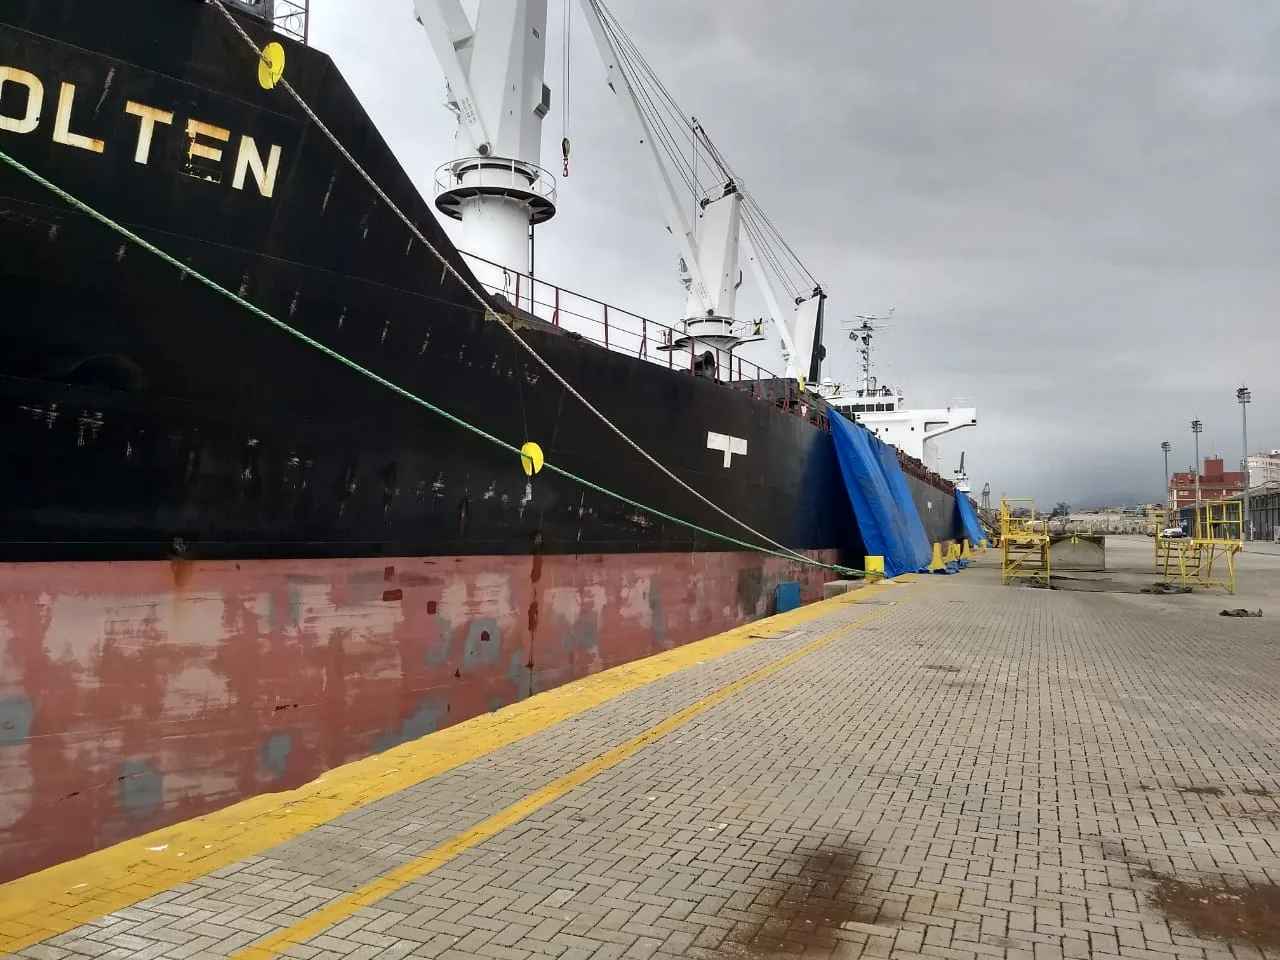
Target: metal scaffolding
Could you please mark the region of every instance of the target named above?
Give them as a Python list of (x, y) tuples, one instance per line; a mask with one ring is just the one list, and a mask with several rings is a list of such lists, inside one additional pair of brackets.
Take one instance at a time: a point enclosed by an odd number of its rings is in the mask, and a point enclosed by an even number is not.
[[(1038, 530), (1035, 516), (1034, 501), (1030, 499), (1013, 499), (1002, 497), (1000, 512), (1000, 535), (1002, 562), (1002, 581), (1006, 584), (1017, 578), (1041, 581), (1047, 586), (1050, 582), (1049, 534), (1047, 521), (1041, 521)], [(1014, 516), (1015, 505), (1025, 505), (1028, 517)]]
[[(1243, 522), (1242, 503), (1238, 500), (1205, 501), (1196, 507), (1189, 537), (1167, 538), (1157, 534), (1155, 548), (1156, 569), (1166, 581), (1178, 577), (1185, 586), (1223, 587), (1231, 594), (1235, 593), (1235, 557), (1242, 549)], [(1214, 579), (1215, 566), (1220, 571), (1225, 568), (1226, 577)]]

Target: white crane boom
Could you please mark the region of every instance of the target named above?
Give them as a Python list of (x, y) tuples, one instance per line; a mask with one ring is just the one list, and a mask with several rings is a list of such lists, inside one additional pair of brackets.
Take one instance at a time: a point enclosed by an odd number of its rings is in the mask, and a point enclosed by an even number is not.
[(741, 230), (745, 196), (741, 183), (726, 164), (700, 124), (693, 120), (694, 137), (710, 156), (726, 185), (724, 196), (713, 199), (696, 196), (702, 207), (701, 230), (695, 234), (683, 211), (683, 205), (660, 151), (660, 145), (631, 80), (620, 65), (630, 59), (618, 45), (618, 29), (609, 25), (600, 0), (581, 0), (581, 5), (606, 68), (609, 83), (623, 111), (625, 121), (655, 182), (666, 223), (678, 244), (683, 266), (690, 278), (690, 298), (686, 310), (688, 321), (700, 316), (723, 318), (724, 326), (715, 328), (726, 332), (733, 319), (739, 273), (740, 252), (745, 255), (783, 343), (787, 377), (803, 382), (810, 358), (797, 355), (797, 340), (813, 347), (813, 321), (793, 310), (794, 322), (781, 306), (793, 298), (779, 295), (777, 285), (751, 238), (751, 230)]
[(785, 373), (788, 378), (800, 380), (801, 376), (796, 365), (796, 351), (795, 344), (771, 281), (752, 243), (749, 231), (744, 231), (740, 241), (751, 269), (782, 339), (784, 348), (783, 354), (786, 365)]
[(475, 31), (459, 0), (415, 0), (415, 17), (425, 31), (444, 72), (451, 92), (457, 104), (461, 124), (468, 132), (476, 154), (488, 155), (491, 141), (472, 92), (469, 74)]
[(472, 23), (459, 0), (415, 0), (415, 12), (444, 71), (459, 123), (455, 143), (455, 158), (435, 171), (435, 207), (444, 215), (461, 223), (460, 248), (500, 266), (483, 269), (485, 285), (502, 287), (505, 269), (526, 273), (531, 269), (531, 229), (556, 215), (555, 179), (540, 167), (542, 122), (550, 109), (550, 91), (544, 82), (547, 0), (485, 0)]
[(659, 154), (655, 136), (639, 107), (634, 89), (619, 64), (621, 57), (602, 19), (597, 0), (581, 0), (581, 5), (599, 52), (604, 62), (609, 86), (616, 94), (631, 134), (638, 146), (655, 183), (668, 229), (674, 237), (691, 280), (690, 291), (707, 315), (715, 311), (715, 303), (710, 296), (693, 239), (691, 228), (683, 213), (678, 195)]

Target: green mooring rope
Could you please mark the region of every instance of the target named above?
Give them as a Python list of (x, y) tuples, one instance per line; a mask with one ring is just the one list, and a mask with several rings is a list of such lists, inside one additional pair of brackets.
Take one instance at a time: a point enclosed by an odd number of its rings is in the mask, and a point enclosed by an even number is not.
[[(51, 192), (76, 209), (115, 231), (133, 243), (262, 319), (349, 368), (423, 408), (519, 457), (523, 456), (520, 449), (384, 378), (284, 322), (195, 270), (77, 198), (0, 149), (0, 160)], [(773, 550), (732, 537), (645, 505), (579, 476), (550, 462), (544, 462), (545, 468), (590, 490), (667, 521), (738, 547), (844, 574), (877, 575), (855, 568), (826, 563), (799, 555)]]

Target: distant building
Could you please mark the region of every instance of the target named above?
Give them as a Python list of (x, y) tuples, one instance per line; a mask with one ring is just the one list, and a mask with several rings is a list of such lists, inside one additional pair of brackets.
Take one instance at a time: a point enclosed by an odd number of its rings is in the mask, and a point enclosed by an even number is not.
[(1247, 459), (1248, 463), (1249, 483), (1250, 487), (1258, 487), (1270, 483), (1280, 483), (1280, 450), (1273, 450), (1263, 453), (1250, 454)]
[(1280, 482), (1275, 482), (1265, 486), (1253, 488), (1250, 497), (1250, 506), (1251, 534), (1253, 539), (1280, 543)]
[[(1224, 500), (1238, 496), (1243, 492), (1245, 479), (1244, 471), (1224, 471), (1224, 460), (1219, 457), (1213, 458), (1205, 457), (1200, 478), (1200, 501)], [(1173, 473), (1170, 482), (1169, 499), (1173, 512), (1196, 503), (1196, 474), (1191, 471)]]

